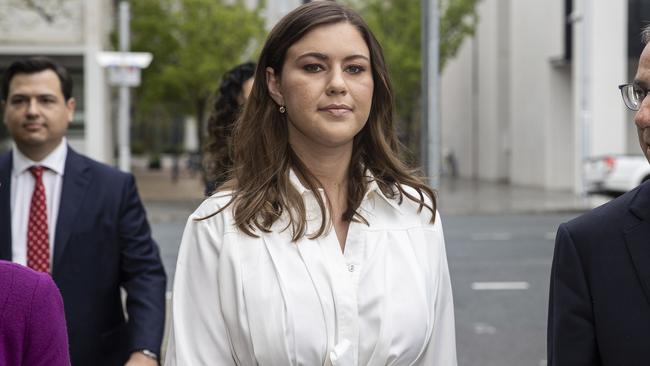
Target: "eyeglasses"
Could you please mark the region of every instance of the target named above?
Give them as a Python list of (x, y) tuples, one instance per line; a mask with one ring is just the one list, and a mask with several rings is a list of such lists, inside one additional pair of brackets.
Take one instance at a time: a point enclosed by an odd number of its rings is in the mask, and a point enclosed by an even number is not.
[(625, 103), (626, 107), (633, 111), (638, 111), (644, 99), (650, 91), (636, 84), (631, 83), (629, 84), (625, 84), (617, 86), (620, 89), (624, 103)]

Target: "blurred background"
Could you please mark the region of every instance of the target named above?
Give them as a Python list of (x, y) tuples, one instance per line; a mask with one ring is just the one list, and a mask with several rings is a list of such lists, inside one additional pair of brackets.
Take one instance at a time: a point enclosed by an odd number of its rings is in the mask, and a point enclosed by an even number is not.
[[(648, 164), (641, 156), (632, 114), (624, 108), (617, 85), (633, 80), (641, 50), (640, 29), (650, 21), (650, 0), (346, 0), (362, 13), (384, 48), (396, 95), (398, 133), (405, 147), (404, 158), (419, 166), (425, 147), (438, 151), (438, 169), (428, 174), (436, 177), (455, 294), (459, 363), (463, 365), (546, 365), (545, 338), (548, 279), (556, 227), (561, 223), (632, 188), (650, 176)], [(304, 1), (297, 0), (131, 0), (129, 4), (129, 51), (152, 53), (153, 59), (129, 94), (130, 169), (134, 172), (169, 274), (172, 280), (178, 245), (187, 216), (203, 198), (201, 153), (205, 138), (205, 125), (221, 75), (237, 64), (255, 59), (269, 29), (285, 14)], [(77, 110), (67, 138), (73, 148), (103, 162), (118, 165), (119, 90), (98, 58), (99, 53), (119, 50), (119, 0), (1, 0), (0, 5), (0, 72), (16, 58), (43, 54), (59, 61), (72, 72)], [(440, 122), (438, 146), (422, 146), (423, 68), (423, 7), (432, 4), (439, 9), (439, 77), (435, 111)], [(0, 151), (9, 150), (11, 144), (3, 123), (0, 127)]]

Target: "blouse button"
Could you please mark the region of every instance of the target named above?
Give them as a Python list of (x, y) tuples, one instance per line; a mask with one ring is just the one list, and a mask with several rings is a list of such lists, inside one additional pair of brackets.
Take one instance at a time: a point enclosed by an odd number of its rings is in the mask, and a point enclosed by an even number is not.
[(355, 264), (349, 264), (348, 263), (347, 268), (349, 272), (354, 272), (356, 268)]

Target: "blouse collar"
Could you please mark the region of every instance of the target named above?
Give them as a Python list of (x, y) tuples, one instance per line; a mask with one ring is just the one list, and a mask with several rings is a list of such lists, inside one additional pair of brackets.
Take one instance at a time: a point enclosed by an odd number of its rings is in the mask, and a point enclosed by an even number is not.
[[(398, 201), (397, 199), (387, 197), (382, 191), (377, 183), (375, 178), (371, 171), (366, 168), (364, 175), (367, 180), (367, 189), (364, 195), (364, 201), (372, 194), (379, 196), (398, 212), (401, 212)], [(304, 186), (293, 169), (290, 169), (289, 173), (289, 177), (290, 181), (302, 196), (306, 193), (311, 192), (308, 188)], [(323, 188), (318, 188), (319, 192), (323, 192)]]

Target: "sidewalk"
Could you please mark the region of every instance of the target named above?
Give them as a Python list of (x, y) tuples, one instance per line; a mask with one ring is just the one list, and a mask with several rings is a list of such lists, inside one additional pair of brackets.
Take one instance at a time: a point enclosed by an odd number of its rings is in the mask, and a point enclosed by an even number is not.
[[(441, 186), (438, 192), (439, 210), (446, 215), (528, 213), (563, 212), (582, 212), (605, 203), (609, 199), (599, 196), (579, 197), (568, 191), (559, 191), (467, 179), (454, 179), (446, 178), (441, 181)], [(148, 170), (140, 168), (134, 170), (140, 194), (148, 209), (150, 218), (154, 222), (167, 222), (185, 219), (203, 200), (203, 187), (199, 174), (193, 175), (182, 169), (177, 182), (172, 182), (170, 170)]]
[(538, 213), (557, 212), (582, 212), (601, 205), (610, 199), (606, 197), (598, 196), (579, 197), (570, 191), (548, 190), (538, 188), (460, 178), (456, 179), (443, 178), (438, 192), (439, 208), (442, 213), (447, 215), (474, 214)]

